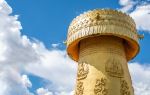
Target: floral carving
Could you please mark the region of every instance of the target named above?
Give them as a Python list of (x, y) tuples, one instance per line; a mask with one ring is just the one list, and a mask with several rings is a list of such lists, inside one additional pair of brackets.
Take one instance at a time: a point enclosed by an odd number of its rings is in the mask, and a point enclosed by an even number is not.
[(86, 78), (89, 71), (89, 68), (87, 63), (83, 62), (84, 63), (79, 63), (78, 67), (77, 78), (78, 80), (85, 79)]
[(83, 89), (84, 91), (83, 82), (78, 81), (77, 84), (76, 92), (75, 95), (83, 95)]
[(121, 80), (121, 87), (120, 91), (121, 95), (131, 95), (129, 89), (127, 82), (125, 80)]
[(120, 77), (118, 78), (123, 77), (124, 74), (122, 66), (120, 62), (118, 61), (117, 60), (117, 59), (112, 58), (108, 60), (106, 64), (106, 68), (105, 66), (106, 71), (108, 74), (109, 75), (115, 77)]
[(94, 90), (95, 95), (107, 95), (108, 92), (106, 88), (106, 79), (104, 78), (100, 78), (102, 79), (97, 79), (96, 82)]

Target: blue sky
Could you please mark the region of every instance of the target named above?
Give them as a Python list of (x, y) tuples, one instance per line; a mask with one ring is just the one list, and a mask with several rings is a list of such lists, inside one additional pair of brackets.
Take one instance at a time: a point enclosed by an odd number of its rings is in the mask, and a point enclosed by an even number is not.
[[(0, 2), (0, 34), (2, 33), (5, 35), (0, 36), (0, 49), (5, 51), (0, 52), (0, 57), (4, 59), (0, 59), (0, 63), (4, 64), (7, 66), (1, 67), (4, 75), (0, 75), (3, 79), (8, 81), (3, 83), (2, 79), (0, 77), (0, 85), (6, 85), (6, 88), (10, 90), (3, 89), (0, 93), (0, 95), (23, 95), (23, 93), (29, 95), (72, 95), (72, 91), (74, 86), (76, 73), (76, 64), (66, 56), (66, 52), (65, 51), (66, 47), (63, 43), (66, 39), (68, 27), (71, 22), (75, 17), (84, 12), (90, 10), (97, 8), (109, 8), (119, 10), (128, 13), (135, 20), (139, 34), (144, 34), (144, 39), (140, 40), (140, 52), (134, 59), (130, 61), (129, 70), (131, 67), (131, 76), (133, 77), (133, 81), (136, 83), (138, 82), (143, 84), (146, 88), (144, 90), (136, 91), (141, 87), (140, 84), (136, 84), (135, 87), (136, 95), (140, 95), (143, 93), (142, 95), (149, 95), (147, 89), (150, 89), (150, 82), (148, 81), (150, 78), (146, 78), (150, 73), (150, 48), (149, 50), (150, 44), (149, 45), (150, 37), (150, 0), (3, 0)], [(138, 74), (135, 72), (139, 72), (139, 74), (146, 73), (141, 78), (137, 78)], [(8, 72), (6, 71), (11, 71), (13, 76), (7, 76)], [(9, 86), (13, 84), (16, 90), (12, 90), (13, 89)], [(19, 15), (19, 17), (15, 17), (15, 15)], [(60, 78), (64, 78), (63, 82)], [(14, 78), (13, 82), (9, 82)], [(16, 76), (17, 80), (13, 77)], [(16, 89), (22, 89), (19, 91)], [(0, 86), (1, 90), (3, 88)], [(145, 81), (142, 80), (145, 78)]]

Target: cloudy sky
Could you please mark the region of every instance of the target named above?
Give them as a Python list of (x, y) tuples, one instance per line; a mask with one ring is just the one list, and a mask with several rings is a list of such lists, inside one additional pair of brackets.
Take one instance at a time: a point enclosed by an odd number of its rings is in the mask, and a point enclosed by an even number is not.
[(81, 13), (85, 11), (90, 10), (97, 8), (110, 8), (119, 10), (127, 13), (135, 20), (139, 34), (144, 34), (145, 38), (142, 40), (140, 40), (140, 44), (141, 48), (140, 52), (134, 59), (129, 62), (129, 67), (135, 91), (135, 95), (150, 95), (150, 32), (150, 0), (52, 0), (0, 0), (0, 95), (73, 95), (73, 92), (75, 81), (77, 65), (68, 57), (65, 50), (66, 48), (63, 42), (66, 38), (67, 32), (68, 27), (72, 19)]

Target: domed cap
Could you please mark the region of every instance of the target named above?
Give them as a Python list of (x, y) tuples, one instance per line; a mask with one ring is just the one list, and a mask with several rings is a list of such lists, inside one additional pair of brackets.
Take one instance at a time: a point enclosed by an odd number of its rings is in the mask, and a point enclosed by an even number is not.
[(79, 50), (78, 45), (79, 47), (79, 43), (82, 39), (86, 39), (87, 37), (91, 37), (105, 35), (110, 35), (115, 36), (121, 38), (125, 40), (124, 46), (125, 46), (126, 57), (128, 61), (137, 55), (137, 54), (139, 50), (138, 38), (139, 38), (136, 30), (136, 26), (135, 23), (131, 17), (119, 11), (113, 10), (104, 10), (96, 9), (98, 10), (89, 11), (84, 13), (79, 16), (76, 17), (71, 23), (68, 30), (68, 34), (66, 44), (67, 42), (67, 52), (68, 54), (73, 60), (78, 61), (79, 55)]

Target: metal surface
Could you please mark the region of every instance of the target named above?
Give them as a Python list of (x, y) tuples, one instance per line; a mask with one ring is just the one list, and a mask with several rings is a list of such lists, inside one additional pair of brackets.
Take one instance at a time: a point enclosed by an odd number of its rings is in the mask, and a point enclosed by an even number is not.
[(68, 30), (68, 34), (66, 42), (67, 46), (67, 52), (70, 57), (74, 60), (78, 62), (77, 80), (76, 83), (75, 91), (75, 95), (134, 95), (134, 90), (132, 86), (131, 76), (130, 75), (128, 67), (127, 62), (136, 56), (139, 51), (140, 47), (139, 46), (138, 40), (143, 38), (143, 35), (139, 35), (136, 30), (136, 26), (132, 18), (126, 14), (115, 10), (102, 10), (96, 9), (98, 10), (89, 11), (82, 14), (74, 19), (70, 25)]
[(76, 17), (72, 22), (69, 27), (68, 31), (67, 42), (66, 40), (67, 46), (67, 50), (68, 54), (73, 60), (78, 61), (79, 57), (79, 50), (78, 45), (81, 40), (91, 37), (99, 36), (104, 35), (108, 35), (115, 36), (121, 38), (125, 40), (124, 43), (126, 51), (126, 56), (128, 61), (135, 57), (139, 51), (140, 48), (139, 47), (138, 40), (140, 36), (139, 37), (136, 30), (136, 26), (132, 18), (124, 13), (114, 10), (102, 10), (96, 9), (98, 10), (89, 11), (82, 14)]

